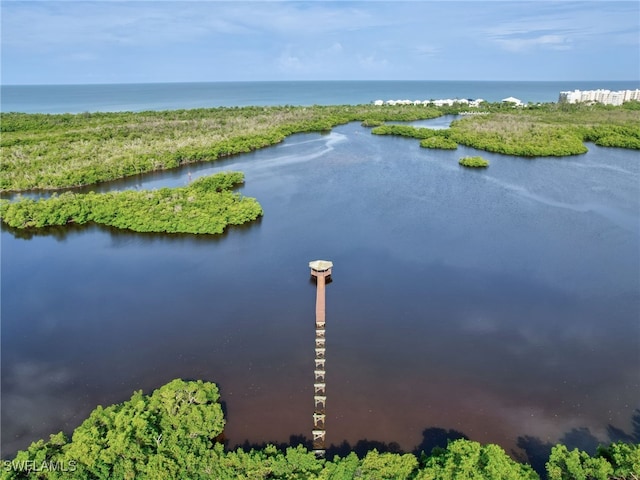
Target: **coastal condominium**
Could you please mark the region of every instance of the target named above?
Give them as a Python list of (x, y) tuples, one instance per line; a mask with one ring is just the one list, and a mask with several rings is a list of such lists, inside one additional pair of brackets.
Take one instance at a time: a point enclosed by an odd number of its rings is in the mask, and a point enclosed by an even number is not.
[(613, 105), (622, 105), (622, 103), (633, 100), (640, 101), (640, 89), (632, 90), (612, 91), (604, 89), (599, 89), (597, 90), (582, 91), (578, 90), (560, 92), (559, 97), (559, 103), (597, 102), (598, 103)]

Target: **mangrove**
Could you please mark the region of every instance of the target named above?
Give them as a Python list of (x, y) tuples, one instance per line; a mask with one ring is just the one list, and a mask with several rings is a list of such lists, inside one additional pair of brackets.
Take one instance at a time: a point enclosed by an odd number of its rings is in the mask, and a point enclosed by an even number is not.
[[(465, 479), (488, 480), (539, 480), (540, 476), (530, 465), (514, 460), (499, 446), (492, 444), (485, 445), (466, 439), (450, 440), (448, 445), (417, 453), (383, 452), (373, 449), (359, 456), (352, 451), (332, 458), (317, 458), (304, 442), (296, 446), (286, 445), (279, 447), (269, 444), (262, 447), (225, 449), (223, 436), (225, 420), (217, 385), (210, 382), (175, 379), (147, 395), (140, 391), (134, 392), (129, 401), (105, 407), (98, 406), (74, 431), (70, 439), (63, 431), (50, 436), (49, 440), (37, 440), (10, 459), (3, 460), (2, 479), (159, 479), (291, 479), (310, 480), (393, 479), (446, 480)], [(552, 449), (544, 472), (549, 480), (588, 478), (598, 480), (635, 478), (640, 469), (640, 444), (620, 441), (599, 448), (595, 455), (559, 444)]]
[(0, 140), (0, 191), (21, 191), (35, 189), (57, 189), (95, 184), (148, 172), (170, 169), (190, 163), (211, 161), (232, 155), (248, 152), (278, 143), (291, 134), (305, 132), (325, 132), (340, 124), (357, 121), (375, 124), (384, 121), (411, 121), (438, 117), (443, 114), (437, 109), (421, 106), (400, 106), (380, 109), (371, 105), (352, 106), (277, 107), (242, 107), (163, 111), (69, 114), (42, 114), (0, 113), (0, 126), (2, 134)]
[(462, 166), (470, 168), (485, 168), (489, 166), (489, 161), (485, 159), (480, 156), (468, 156), (460, 158), (458, 163)]
[[(373, 129), (372, 134), (405, 136), (420, 139), (422, 147), (439, 148), (451, 148), (455, 145), (463, 145), (490, 152), (523, 157), (579, 155), (587, 152), (586, 142), (592, 142), (599, 146), (632, 149), (640, 149), (640, 114), (633, 104), (616, 107), (601, 105), (579, 105), (549, 104), (535, 105), (528, 108), (507, 108), (503, 105), (484, 104), (479, 111), (484, 111), (487, 115), (470, 115), (454, 121), (448, 129), (434, 130), (403, 125), (383, 125)], [(457, 113), (450, 107), (442, 112)], [(431, 140), (435, 137), (443, 140)]]
[(195, 180), (187, 187), (163, 188), (156, 190), (135, 190), (100, 193), (91, 192), (84, 194), (68, 192), (38, 200), (24, 198), (11, 202), (4, 200), (0, 201), (0, 213), (3, 222), (12, 227), (20, 229), (39, 228), (58, 225), (94, 223), (139, 232), (207, 234), (221, 234), (228, 225), (238, 225), (255, 220), (263, 214), (260, 204), (254, 199), (232, 192), (232, 188), (244, 182), (244, 174), (240, 172), (225, 172)]

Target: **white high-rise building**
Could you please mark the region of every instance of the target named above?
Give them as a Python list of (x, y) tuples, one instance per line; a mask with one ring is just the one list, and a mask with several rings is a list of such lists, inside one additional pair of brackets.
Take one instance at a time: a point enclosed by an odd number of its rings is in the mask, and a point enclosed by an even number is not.
[(633, 90), (613, 91), (602, 89), (586, 91), (576, 90), (572, 91), (564, 91), (559, 93), (559, 103), (570, 103), (591, 102), (595, 102), (612, 105), (622, 105), (623, 102), (635, 100), (640, 101), (640, 89)]

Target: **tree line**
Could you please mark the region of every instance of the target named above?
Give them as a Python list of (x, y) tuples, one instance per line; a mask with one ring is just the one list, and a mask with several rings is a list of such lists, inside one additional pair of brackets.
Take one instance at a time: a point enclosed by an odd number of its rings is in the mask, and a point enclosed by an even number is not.
[[(359, 457), (353, 452), (330, 459), (320, 459), (302, 445), (281, 449), (269, 444), (263, 448), (226, 450), (221, 440), (225, 423), (218, 387), (214, 383), (176, 379), (147, 395), (135, 391), (130, 400), (104, 408), (98, 406), (69, 438), (62, 432), (35, 442), (11, 459), (3, 461), (1, 479), (213, 479), (222, 480), (251, 479), (350, 480), (354, 478), (408, 480), (539, 480), (539, 476), (530, 466), (513, 460), (498, 445), (485, 445), (465, 439), (454, 440), (444, 448), (437, 447), (420, 455), (393, 453), (381, 453), (374, 449)], [(597, 455), (591, 456), (577, 449), (569, 450), (563, 445), (554, 446), (546, 466), (548, 480), (583, 479), (635, 479), (640, 471), (640, 445), (618, 442), (598, 449)]]

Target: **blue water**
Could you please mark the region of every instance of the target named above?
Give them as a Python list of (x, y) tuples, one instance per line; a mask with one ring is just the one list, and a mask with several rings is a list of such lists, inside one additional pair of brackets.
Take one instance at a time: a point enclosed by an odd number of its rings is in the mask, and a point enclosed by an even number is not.
[(48, 113), (74, 113), (91, 112), (164, 110), (257, 105), (318, 105), (367, 104), (377, 100), (399, 99), (422, 100), (449, 98), (483, 99), (489, 101), (498, 101), (511, 95), (525, 102), (556, 102), (560, 91), (577, 89), (588, 90), (602, 88), (612, 90), (633, 89), (640, 88), (638, 81), (564, 81), (560, 82), (462, 81), (308, 81), (304, 82), (240, 82), (145, 84), (75, 85), (32, 85), (26, 86), (2, 85), (0, 104), (2, 112)]
[[(193, 165), (102, 185), (95, 190), (186, 185), (189, 180), (221, 170), (243, 170), (247, 177), (242, 192), (259, 200), (266, 213), (260, 221), (218, 237), (144, 235), (93, 226), (49, 230), (33, 235), (2, 228), (2, 413), (2, 459), (60, 429), (69, 433), (96, 407), (126, 400), (134, 390), (150, 391), (176, 377), (217, 381), (228, 409), (225, 435), (231, 446), (245, 442), (288, 441), (290, 435), (310, 435), (312, 409), (314, 291), (308, 280), (307, 261), (321, 257), (335, 261), (334, 281), (328, 290), (328, 442), (335, 445), (366, 439), (397, 443), (409, 451), (426, 440), (429, 430), (455, 430), (477, 441), (497, 443), (532, 460), (537, 446), (558, 440), (575, 447), (613, 440), (616, 432), (632, 432), (632, 418), (640, 397), (639, 357), (640, 169), (635, 151), (589, 146), (588, 154), (558, 159), (509, 157), (461, 147), (456, 151), (426, 150), (413, 139), (375, 136), (357, 123), (337, 127), (328, 135), (300, 133), (273, 147), (207, 164)], [(482, 98), (491, 101), (514, 95), (524, 101), (556, 101), (559, 90), (639, 88), (631, 82), (282, 82), (2, 87), (2, 111), (36, 112), (133, 111), (244, 105), (361, 104), (377, 99)], [(486, 171), (469, 171), (458, 166), (459, 156), (479, 154), (492, 162)], [(416, 123), (433, 128), (446, 127), (449, 117)]]
[[(636, 151), (589, 146), (589, 153), (572, 157), (527, 159), (482, 152), (464, 146), (455, 151), (422, 149), (417, 140), (375, 135), (356, 122), (322, 133), (297, 134), (277, 145), (246, 154), (101, 185), (95, 189), (180, 187), (193, 179), (223, 170), (241, 170), (247, 177), (241, 193), (259, 199), (266, 215), (259, 221), (220, 236), (146, 235), (93, 226), (52, 229), (33, 234), (1, 228), (2, 282), (1, 393), (2, 459), (60, 429), (70, 433), (96, 406), (122, 402), (140, 388), (147, 393), (174, 378), (196, 378), (218, 382), (227, 409), (225, 435), (229, 445), (288, 441), (291, 435), (310, 435), (313, 406), (314, 288), (309, 281), (308, 261), (321, 257), (334, 261), (334, 280), (327, 290), (327, 443), (335, 445), (364, 439), (397, 443), (407, 451), (429, 442), (428, 432), (456, 431), (474, 440), (498, 444), (533, 461), (547, 442), (561, 441), (572, 447), (590, 448), (634, 432), (632, 420), (640, 396), (638, 315), (640, 311), (640, 168)], [(492, 163), (485, 171), (466, 170), (456, 163), (460, 156), (480, 154)], [(419, 124), (441, 128), (441, 118)]]

